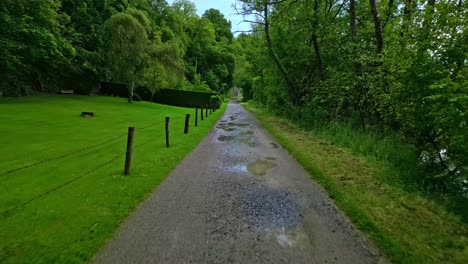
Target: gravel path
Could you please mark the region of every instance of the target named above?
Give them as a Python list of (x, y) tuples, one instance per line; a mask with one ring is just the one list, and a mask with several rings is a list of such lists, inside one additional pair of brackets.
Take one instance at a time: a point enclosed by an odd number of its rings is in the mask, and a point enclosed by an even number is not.
[(336, 207), (321, 187), (313, 181), (300, 165), (265, 131), (253, 116), (236, 103), (230, 103), (225, 114), (218, 122), (216, 126), (202, 142), (167, 178), (121, 227), (115, 237), (94, 259), (95, 263), (320, 263), (388, 263)]

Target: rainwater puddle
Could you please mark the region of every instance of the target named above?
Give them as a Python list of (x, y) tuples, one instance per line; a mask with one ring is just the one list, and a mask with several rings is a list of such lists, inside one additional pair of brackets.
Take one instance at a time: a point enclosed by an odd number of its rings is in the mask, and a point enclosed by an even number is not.
[(269, 143), (271, 144), (273, 148), (278, 149), (279, 147), (279, 145), (273, 142)]
[(227, 122), (227, 126), (240, 127), (246, 127), (251, 125), (247, 123), (239, 123), (229, 122), (228, 124)]
[(234, 139), (236, 137), (232, 136), (220, 135), (218, 138), (219, 141), (230, 141)]
[(239, 136), (249, 135), (253, 135), (255, 132), (252, 130), (247, 130), (249, 131), (244, 131), (239, 133)]
[(268, 170), (277, 166), (277, 164), (267, 160), (262, 160), (260, 159), (256, 161), (252, 163), (251, 163), (247, 166), (247, 170), (251, 173), (258, 176), (265, 176)]
[(219, 124), (216, 128), (223, 130), (227, 132), (231, 132), (236, 130), (235, 128), (227, 126), (228, 125), (223, 124)]
[(294, 241), (285, 234), (283, 232), (282, 234), (278, 234), (276, 237), (277, 242), (283, 247), (290, 247), (294, 246)]
[(240, 173), (246, 173), (247, 171), (247, 165), (243, 164), (239, 164), (228, 168), (227, 170), (231, 172)]

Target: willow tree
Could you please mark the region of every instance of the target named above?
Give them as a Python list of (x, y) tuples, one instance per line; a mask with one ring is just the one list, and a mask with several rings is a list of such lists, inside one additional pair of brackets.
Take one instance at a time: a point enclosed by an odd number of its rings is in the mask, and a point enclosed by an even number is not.
[(128, 102), (133, 103), (133, 93), (137, 76), (143, 68), (148, 54), (148, 35), (146, 31), (145, 26), (140, 23), (141, 17), (136, 18), (130, 14), (126, 13), (119, 13), (112, 16), (106, 23), (107, 40), (108, 46), (107, 52), (111, 74), (112, 78), (120, 82), (127, 83), (129, 92)]

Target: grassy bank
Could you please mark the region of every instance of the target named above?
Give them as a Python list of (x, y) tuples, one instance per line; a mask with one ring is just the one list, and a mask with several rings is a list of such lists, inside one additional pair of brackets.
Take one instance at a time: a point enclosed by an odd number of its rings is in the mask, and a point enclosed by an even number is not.
[[(129, 214), (204, 137), (218, 118), (224, 112), (224, 108), (200, 122), (197, 128), (193, 127), (194, 110), (142, 102), (128, 104), (125, 99), (104, 97), (56, 96), (45, 96), (14, 99), (0, 99), (0, 246), (0, 263), (83, 263), (90, 259)], [(133, 168), (130, 176), (122, 177), (126, 144), (127, 126), (136, 126), (134, 146)], [(164, 120), (165, 116), (171, 116), (170, 132), (171, 148), (165, 149)], [(183, 135), (185, 113), (191, 113), (190, 134)], [(82, 111), (95, 111), (95, 118), (83, 118), (79, 116)]]
[[(245, 105), (277, 139), (302, 165), (310, 173), (311, 177), (317, 181), (325, 188), (336, 203), (351, 219), (357, 227), (369, 235), (389, 258), (396, 263), (468, 263), (468, 226), (459, 215), (453, 214), (443, 206), (425, 197), (400, 181), (402, 168), (410, 167), (407, 163), (397, 167), (386, 161), (386, 155), (401, 148), (401, 153), (397, 151), (391, 155), (400, 155), (403, 163), (414, 158), (406, 147), (393, 146), (387, 141), (382, 141), (380, 147), (373, 147), (365, 142), (374, 142), (350, 130), (344, 131), (350, 134), (345, 138), (343, 131), (339, 133), (316, 133), (302, 129), (293, 123), (282, 118), (271, 115), (264, 108), (251, 104)], [(362, 144), (362, 150), (357, 146), (351, 145)], [(380, 149), (380, 154), (375, 152)]]

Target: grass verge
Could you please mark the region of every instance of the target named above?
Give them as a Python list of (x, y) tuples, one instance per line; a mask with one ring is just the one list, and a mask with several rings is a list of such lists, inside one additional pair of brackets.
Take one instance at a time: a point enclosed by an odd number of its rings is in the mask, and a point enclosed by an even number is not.
[[(381, 158), (369, 158), (375, 154), (366, 155), (350, 148), (352, 136), (348, 138), (348, 142), (338, 145), (341, 139), (335, 139), (336, 135), (317, 133), (305, 130), (285, 119), (271, 115), (262, 107), (252, 104), (245, 104), (246, 108), (255, 115), (264, 126), (302, 165), (309, 172), (313, 178), (323, 186), (336, 203), (350, 218), (357, 227), (367, 233), (389, 259), (396, 263), (468, 263), (468, 225), (462, 220), (460, 216), (452, 213), (443, 206), (404, 186), (399, 181), (389, 180), (389, 178), (398, 179), (401, 168), (396, 168)], [(384, 142), (389, 149), (389, 142)]]
[[(225, 106), (198, 123), (198, 127), (194, 127), (194, 109), (167, 106), (143, 102), (128, 104), (125, 99), (105, 97), (63, 96), (39, 96), (16, 99), (0, 99), (0, 195), (0, 263), (82, 263), (88, 261), (114, 232), (119, 225), (132, 211), (205, 136), (225, 110)], [(134, 145), (133, 164), (131, 176), (123, 177), (127, 126), (136, 126)], [(170, 149), (165, 148), (164, 119), (170, 115)], [(185, 113), (191, 114), (190, 131), (187, 135), (183, 134)], [(95, 118), (83, 118), (79, 116), (82, 111), (95, 111)]]

